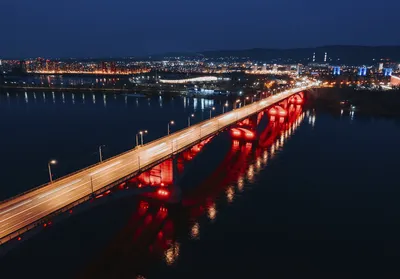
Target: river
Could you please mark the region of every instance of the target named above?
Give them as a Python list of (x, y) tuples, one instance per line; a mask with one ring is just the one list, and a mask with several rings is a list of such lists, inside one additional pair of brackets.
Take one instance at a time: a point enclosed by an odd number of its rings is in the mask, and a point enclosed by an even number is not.
[[(397, 171), (398, 167), (400, 132), (398, 119), (366, 116), (307, 108), (297, 114), (290, 125), (280, 127), (277, 138), (261, 147), (232, 141), (228, 133), (222, 133), (210, 141), (188, 166), (182, 185), (188, 192), (185, 205), (166, 207), (157, 202), (122, 191), (96, 201), (20, 244), (1, 259), (1, 273), (17, 278), (32, 276), (46, 278), (267, 278), (355, 278), (366, 277), (385, 278), (398, 276), (397, 263), (400, 255), (399, 228), (400, 209)], [(217, 107), (212, 113), (220, 113), (223, 105), (216, 101), (197, 99), (155, 97), (148, 99), (120, 95), (56, 93), (20, 93), (12, 92), (0, 96), (0, 116), (2, 120), (0, 194), (3, 199), (48, 181), (47, 162), (52, 158), (59, 160), (53, 171), (59, 176), (98, 160), (97, 146), (104, 145), (104, 156), (108, 157), (133, 147), (137, 130), (148, 129), (145, 141), (157, 138), (167, 133), (167, 121), (174, 120), (176, 124), (171, 129), (180, 129), (187, 125), (187, 117), (194, 113), (193, 123), (209, 116), (210, 107)]]

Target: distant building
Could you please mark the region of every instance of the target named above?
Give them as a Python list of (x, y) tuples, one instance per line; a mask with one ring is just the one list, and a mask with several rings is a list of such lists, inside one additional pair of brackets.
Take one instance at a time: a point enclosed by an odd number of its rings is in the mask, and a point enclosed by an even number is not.
[(263, 64), (262, 69), (263, 73), (264, 72), (267, 70), (266, 65), (267, 64)]
[(158, 80), (162, 83), (173, 84), (182, 84), (193, 83), (212, 82), (218, 81), (218, 78), (213, 76), (204, 76), (202, 77), (197, 77), (184, 79), (180, 79), (170, 80), (162, 79)]
[(341, 73), (341, 68), (338, 66), (334, 67), (333, 68), (333, 75), (340, 75)]
[(358, 72), (358, 76), (366, 76), (367, 74), (367, 68), (365, 67), (360, 67)]
[(379, 63), (378, 68), (379, 71), (382, 71), (383, 69), (383, 63)]
[(26, 62), (27, 61), (21, 60), (20, 63), (19, 68), (20, 72), (24, 72), (25, 73), (27, 71)]
[(324, 59), (324, 63), (328, 62), (327, 61), (327, 52), (325, 52)]
[(393, 69), (391, 68), (385, 68), (384, 71), (384, 76), (391, 76), (393, 71)]
[(297, 75), (300, 76), (301, 74), (301, 69), (302, 65), (301, 64), (297, 64)]
[(313, 56), (312, 62), (315, 62), (316, 60), (316, 55), (314, 51)]

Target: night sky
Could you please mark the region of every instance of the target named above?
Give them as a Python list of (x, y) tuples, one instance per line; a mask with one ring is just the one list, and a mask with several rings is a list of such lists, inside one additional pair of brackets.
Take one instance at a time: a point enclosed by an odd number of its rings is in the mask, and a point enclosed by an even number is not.
[(42, 56), (47, 57), (104, 57), (131, 56), (174, 51), (194, 51), (264, 47), (280, 48), (309, 47), (334, 44), (383, 45), (400, 45), (399, 24), (400, 0), (338, 0), (334, 1), (312, 0), (180, 0), (0, 0), (0, 21), (1, 27), (0, 58), (17, 58)]

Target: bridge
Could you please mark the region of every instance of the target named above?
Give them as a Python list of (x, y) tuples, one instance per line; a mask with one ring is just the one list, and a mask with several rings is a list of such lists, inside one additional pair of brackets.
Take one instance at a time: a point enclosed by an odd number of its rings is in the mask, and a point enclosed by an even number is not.
[[(264, 168), (275, 155), (275, 146), (283, 147), (290, 137), (290, 132), (295, 132), (304, 118), (305, 114), (301, 106), (295, 106), (288, 110), (288, 117), (284, 123), (280, 123), (279, 119), (268, 122), (267, 127), (263, 126), (262, 132), (268, 134), (251, 143), (232, 138), (231, 146), (222, 161), (217, 164), (212, 172), (205, 177), (199, 184), (187, 189), (182, 201), (182, 211), (177, 214), (166, 206), (150, 199), (144, 199), (140, 200), (124, 228), (119, 231), (95, 261), (87, 266), (77, 278), (116, 278), (120, 277), (129, 278), (147, 278), (157, 260), (163, 257), (167, 265), (176, 262), (183, 248), (176, 240), (189, 232), (192, 239), (198, 239), (207, 227), (200, 227), (201, 219), (205, 217), (212, 221), (218, 216), (218, 207), (225, 197), (227, 202), (232, 203), (242, 193), (246, 191), (244, 187), (244, 178), (251, 179), (258, 176), (260, 170)], [(172, 174), (171, 165), (165, 170), (169, 175), (165, 182), (169, 182), (169, 178)], [(164, 162), (171, 163), (170, 159)], [(269, 116), (270, 121), (273, 116)], [(132, 262), (136, 263), (133, 267)]]
[(90, 199), (95, 194), (99, 194), (131, 178), (171, 157), (211, 136), (240, 121), (304, 90), (319, 86), (319, 83), (309, 83), (301, 87), (296, 87), (223, 114), (217, 116), (144, 145), (116, 156), (97, 164), (68, 175), (4, 201), (0, 205), (0, 245), (14, 238), (20, 239), (20, 235), (42, 223), (45, 219), (58, 213), (67, 211), (79, 204)]

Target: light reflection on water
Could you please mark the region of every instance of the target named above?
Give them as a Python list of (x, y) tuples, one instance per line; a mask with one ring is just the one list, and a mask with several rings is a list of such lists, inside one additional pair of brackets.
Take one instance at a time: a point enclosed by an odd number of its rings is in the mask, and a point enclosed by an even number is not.
[(191, 230), (191, 235), (190, 233), (191, 239), (199, 239), (200, 237), (200, 226), (198, 222), (195, 222), (192, 227)]
[(216, 219), (217, 211), (215, 202), (211, 203), (207, 208), (208, 216), (208, 218), (213, 221)]
[(168, 265), (172, 265), (175, 263), (179, 256), (180, 250), (180, 244), (176, 242), (173, 242), (170, 247), (165, 251), (165, 260)]

